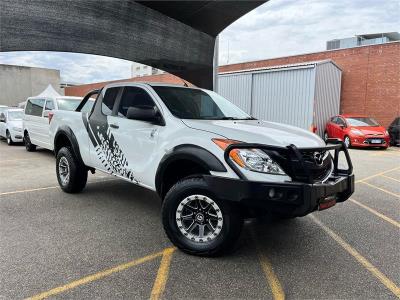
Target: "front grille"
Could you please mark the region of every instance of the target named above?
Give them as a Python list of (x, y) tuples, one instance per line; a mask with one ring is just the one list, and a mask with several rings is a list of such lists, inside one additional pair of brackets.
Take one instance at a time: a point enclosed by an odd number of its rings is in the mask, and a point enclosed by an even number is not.
[[(384, 144), (385, 142), (386, 141), (382, 138), (377, 138), (371, 137), (373, 138), (366, 138), (364, 141), (365, 144), (372, 144), (370, 145), (377, 144)], [(374, 141), (378, 141), (377, 140), (381, 141), (378, 143), (372, 142)]]
[[(275, 151), (267, 151), (265, 152), (282, 167), (283, 171), (291, 177), (294, 181), (303, 182), (310, 183), (308, 182), (315, 183), (320, 182), (326, 179), (330, 175), (333, 170), (333, 160), (331, 154), (327, 151), (319, 151), (303, 150), (299, 149), (303, 162), (300, 161), (294, 154), (289, 152), (284, 154), (280, 154)], [(316, 159), (315, 154), (321, 155), (322, 161), (317, 163)]]
[[(302, 155), (305, 169), (308, 169), (312, 182), (320, 182), (326, 179), (329, 175), (333, 169), (332, 158), (331, 154), (327, 151), (304, 151), (300, 150)], [(308, 180), (307, 175), (307, 170), (298, 170), (302, 177), (306, 177), (305, 180)], [(321, 161), (317, 160), (318, 156), (321, 156)]]

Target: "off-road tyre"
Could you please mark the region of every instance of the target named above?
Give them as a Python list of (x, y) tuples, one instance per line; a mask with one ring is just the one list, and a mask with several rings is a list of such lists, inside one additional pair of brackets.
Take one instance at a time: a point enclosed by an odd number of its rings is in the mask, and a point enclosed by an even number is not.
[(32, 144), (30, 138), (29, 134), (26, 130), (24, 134), (24, 139), (23, 139), (25, 147), (28, 152), (34, 152), (36, 149), (36, 145)]
[[(229, 252), (235, 249), (236, 243), (240, 235), (243, 224), (243, 218), (238, 206), (228, 201), (222, 201), (214, 194), (210, 192), (203, 178), (184, 178), (178, 182), (167, 192), (162, 205), (162, 220), (165, 232), (173, 244), (181, 250), (191, 255), (204, 256), (218, 256)], [(201, 195), (215, 203), (220, 208), (219, 213), (222, 214), (223, 223), (217, 236), (212, 240), (199, 242), (193, 241), (184, 235), (178, 227), (177, 220), (177, 214), (180, 203), (189, 197), (195, 197), (192, 195)]]
[[(87, 167), (76, 157), (71, 149), (67, 147), (62, 147), (58, 152), (56, 156), (56, 169), (57, 179), (60, 186), (63, 191), (67, 193), (78, 193), (82, 191), (86, 185), (87, 181), (88, 173)], [(67, 174), (62, 171), (68, 168), (69, 179), (66, 179)]]

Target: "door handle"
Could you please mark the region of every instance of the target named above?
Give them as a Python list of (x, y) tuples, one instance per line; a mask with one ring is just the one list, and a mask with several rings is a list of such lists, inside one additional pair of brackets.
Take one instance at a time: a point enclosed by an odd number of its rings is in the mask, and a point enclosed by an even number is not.
[(119, 125), (113, 123), (109, 125), (111, 128), (118, 129), (119, 127)]

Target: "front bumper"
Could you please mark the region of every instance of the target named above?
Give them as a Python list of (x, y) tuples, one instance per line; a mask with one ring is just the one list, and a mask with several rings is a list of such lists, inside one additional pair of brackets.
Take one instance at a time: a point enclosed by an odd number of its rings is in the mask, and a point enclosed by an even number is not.
[[(353, 136), (352, 138), (351, 136), (351, 145), (357, 147), (363, 147), (367, 148), (376, 147), (388, 147), (389, 145), (389, 137), (387, 136), (381, 136), (377, 137), (371, 136), (365, 136), (361, 137), (357, 136)], [(379, 140), (382, 142), (378, 143), (372, 143), (373, 140)]]
[[(328, 142), (335, 145), (313, 148), (305, 148), (299, 149), (293, 145), (282, 147), (259, 144), (232, 144), (227, 147), (224, 154), (225, 161), (235, 172), (240, 179), (225, 178), (213, 176), (204, 176), (205, 179), (210, 189), (218, 198), (229, 201), (235, 201), (249, 208), (253, 208), (257, 210), (262, 209), (283, 214), (289, 216), (303, 216), (319, 208), (327, 208), (333, 205), (337, 202), (342, 202), (348, 199), (354, 191), (354, 179), (352, 163), (347, 149), (342, 141), (335, 139), (329, 139)], [(230, 152), (235, 149), (242, 149), (244, 148), (254, 148), (266, 151), (276, 151), (285, 156), (293, 172), (291, 175), (293, 181), (289, 182), (256, 182), (247, 179), (236, 164), (230, 158)], [(333, 164), (333, 169), (328, 178), (322, 182), (316, 181), (312, 173), (312, 168), (304, 154), (310, 151), (313, 153), (321, 151), (334, 151)], [(340, 153), (344, 153), (348, 169), (339, 169), (339, 157)], [(302, 176), (297, 176), (299, 172), (304, 173)]]
[(337, 202), (344, 202), (354, 193), (354, 175), (332, 177), (324, 183), (311, 184), (298, 182), (286, 182), (282, 183), (260, 182), (205, 175), (204, 178), (211, 192), (217, 196), (220, 200), (237, 202), (246, 207), (259, 212), (266, 211), (275, 212), (291, 216), (303, 216), (314, 211), (328, 199), (333, 199)]

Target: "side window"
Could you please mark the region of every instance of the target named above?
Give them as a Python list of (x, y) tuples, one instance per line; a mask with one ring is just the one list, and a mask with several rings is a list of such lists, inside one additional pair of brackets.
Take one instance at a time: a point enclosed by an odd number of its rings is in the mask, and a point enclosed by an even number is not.
[(152, 99), (148, 93), (144, 90), (140, 88), (136, 87), (125, 87), (124, 90), (120, 103), (118, 110), (118, 116), (122, 117), (126, 117), (127, 113), (129, 107), (135, 107), (139, 108), (154, 107), (155, 105)]
[(54, 102), (51, 100), (47, 100), (45, 106), (45, 110), (52, 110), (56, 107), (54, 107)]
[(108, 88), (105, 93), (102, 103), (102, 113), (105, 115), (112, 115), (112, 112), (115, 101), (117, 96), (120, 89), (121, 88), (118, 87), (114, 88)]
[(338, 117), (337, 120), (337, 124), (340, 125), (346, 126), (346, 125), (345, 121), (341, 118)]
[(331, 122), (337, 124), (337, 117), (336, 116), (331, 118)]
[(42, 116), (43, 108), (45, 104), (45, 100), (43, 99), (29, 99), (27, 102), (26, 107), (25, 114), (29, 115), (38, 116)]

